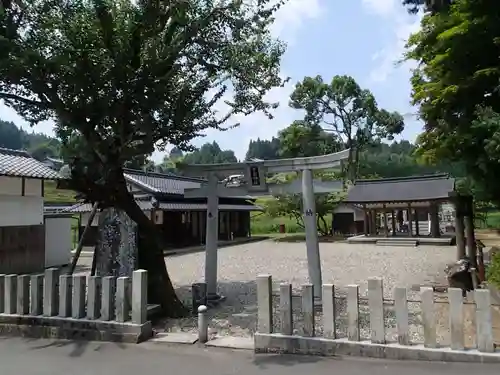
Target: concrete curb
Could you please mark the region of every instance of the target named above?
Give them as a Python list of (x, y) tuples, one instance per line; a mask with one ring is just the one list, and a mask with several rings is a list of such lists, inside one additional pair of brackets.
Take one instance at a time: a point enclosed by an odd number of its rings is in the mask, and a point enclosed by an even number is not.
[(205, 346), (211, 347), (215, 347), (233, 349), (250, 350), (254, 350), (254, 339), (247, 337), (225, 336), (217, 336), (206, 343)]
[(427, 348), (422, 345), (403, 346), (398, 344), (375, 344), (370, 342), (360, 341), (362, 342), (349, 341), (346, 339), (329, 339), (314, 337), (308, 337), (290, 336), (278, 334), (264, 334), (256, 333), (254, 337), (256, 353), (275, 353), (298, 354), (326, 356), (351, 356), (398, 360), (417, 360), (447, 362), (466, 362), (489, 363), (500, 363), (500, 352), (490, 353), (485, 353), (474, 350), (453, 350), (449, 348)]

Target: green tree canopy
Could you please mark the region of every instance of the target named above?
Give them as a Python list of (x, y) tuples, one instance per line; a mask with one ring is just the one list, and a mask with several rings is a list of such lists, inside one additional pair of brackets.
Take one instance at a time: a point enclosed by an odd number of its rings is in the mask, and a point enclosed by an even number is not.
[(500, 68), (498, 61), (500, 41), (500, 9), (496, 2), (485, 0), (456, 0), (439, 11), (428, 13), (423, 18), (420, 31), (412, 35), (408, 43), (406, 59), (418, 61), (418, 67), (414, 72), (412, 83), (413, 90), (412, 95), (414, 104), (419, 106), (421, 117), (425, 125), (424, 132), (418, 139), (422, 159), (432, 163), (446, 160), (463, 162), (468, 173), (488, 190), (491, 198), (500, 204), (500, 194), (498, 188), (500, 169), (498, 145), (500, 102), (499, 98)]
[[(190, 147), (190, 141), (207, 129), (223, 129), (236, 124), (229, 122), (232, 115), (260, 111), (269, 116), (277, 104), (263, 100), (269, 90), (284, 83), (279, 74), (284, 45), (270, 36), (269, 27), (274, 20), (273, 14), (285, 1), (256, 0), (251, 2), (227, 0), (213, 1), (201, 0), (179, 1), (121, 0), (64, 0), (30, 1), (0, 1), (0, 98), (33, 125), (43, 120), (56, 119), (58, 134), (71, 158), (72, 187), (94, 202), (124, 210), (139, 226), (139, 266), (148, 270), (150, 283), (148, 291), (150, 302), (160, 304), (166, 313), (174, 316), (183, 310), (168, 277), (155, 227), (136, 203), (127, 188), (123, 173), (123, 165), (134, 158), (151, 154), (156, 146), (161, 148), (170, 143), (185, 150)], [(222, 113), (215, 106), (223, 96), (229, 111)]]
[(320, 75), (315, 77), (307, 77), (296, 85), (295, 89), (290, 98), (290, 104), (292, 108), (304, 110), (306, 114), (304, 119), (305, 123), (318, 125), (331, 131), (343, 141), (345, 145), (351, 149), (348, 160), (348, 175), (351, 180), (355, 180), (358, 172), (359, 154), (371, 141), (379, 139), (392, 139), (393, 135), (401, 133), (404, 128), (403, 116), (396, 112), (390, 112), (379, 108), (373, 95), (369, 90), (362, 89), (352, 77), (346, 76), (334, 76), (330, 83), (326, 83)]
[(282, 130), (278, 133), (279, 145), (279, 155), (286, 158), (305, 157), (321, 155), (340, 151), (342, 147), (341, 139), (335, 134), (328, 133), (323, 130), (319, 124), (308, 124), (303, 121), (294, 121), (290, 126)]
[(16, 149), (15, 150), (23, 148), (23, 137), (22, 133), (14, 123), (0, 120), (0, 147), (12, 149)]
[(233, 163), (238, 161), (235, 155), (233, 150), (222, 150), (218, 144), (219, 143), (215, 142), (210, 143), (206, 143), (199, 148), (199, 149), (185, 155), (183, 158), (182, 162), (186, 164), (205, 164), (228, 163)]
[(279, 152), (280, 142), (278, 138), (272, 136), (271, 140), (266, 140), (258, 138), (255, 140), (250, 140), (247, 152), (244, 160), (249, 160), (253, 158), (261, 159), (266, 160), (275, 159), (279, 158)]

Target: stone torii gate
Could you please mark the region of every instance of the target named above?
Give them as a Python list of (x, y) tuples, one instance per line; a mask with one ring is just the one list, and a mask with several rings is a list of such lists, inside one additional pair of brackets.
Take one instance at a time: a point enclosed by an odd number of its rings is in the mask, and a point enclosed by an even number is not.
[[(342, 168), (343, 162), (348, 158), (349, 149), (339, 152), (320, 156), (288, 159), (262, 160), (237, 163), (186, 165), (178, 166), (183, 170), (185, 175), (195, 177), (205, 177), (208, 181), (201, 188), (185, 190), (184, 195), (191, 198), (207, 198), (207, 215), (205, 257), (205, 282), (207, 286), (207, 296), (209, 301), (216, 302), (222, 298), (217, 293), (217, 286), (218, 216), (218, 197), (223, 196), (243, 196), (247, 195), (256, 197), (270, 194), (297, 193), (302, 192), (303, 196), (304, 222), (306, 234), (306, 243), (309, 279), (314, 286), (315, 296), (320, 298), (322, 281), (318, 238), (316, 220), (315, 193), (323, 193), (342, 190), (343, 181), (313, 181), (312, 170)], [(301, 186), (293, 182), (287, 185), (279, 184), (267, 184), (266, 179), (267, 173), (280, 173), (282, 172), (301, 172)], [(244, 182), (236, 187), (228, 187), (218, 182), (230, 175), (244, 175)]]

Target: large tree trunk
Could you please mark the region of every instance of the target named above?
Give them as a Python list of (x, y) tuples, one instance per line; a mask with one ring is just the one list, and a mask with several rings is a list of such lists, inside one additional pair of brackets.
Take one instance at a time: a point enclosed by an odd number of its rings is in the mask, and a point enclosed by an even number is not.
[(187, 311), (177, 296), (174, 289), (166, 268), (163, 251), (157, 230), (154, 225), (141, 209), (129, 193), (126, 198), (121, 198), (119, 204), (120, 208), (124, 210), (131, 219), (137, 223), (138, 227), (138, 261), (139, 268), (148, 270), (148, 303), (161, 305), (162, 310), (166, 317), (181, 317), (185, 315)]
[[(138, 260), (138, 267), (148, 271), (148, 303), (160, 305), (164, 316), (172, 317), (183, 317), (187, 312), (182, 303), (177, 297), (166, 268), (160, 236), (151, 220), (145, 214), (136, 202), (132, 194), (128, 191), (121, 164), (117, 159), (110, 158), (98, 171), (93, 174), (88, 169), (86, 165), (78, 165), (78, 160), (75, 160), (72, 170), (72, 188), (80, 192), (90, 201), (99, 203), (103, 209), (110, 206), (123, 211), (137, 224), (137, 233), (136, 237)], [(116, 236), (124, 245), (128, 240), (124, 238), (125, 232)], [(116, 253), (116, 243), (114, 249), (107, 249)], [(112, 225), (111, 232), (117, 225)], [(119, 267), (115, 264), (114, 268)]]

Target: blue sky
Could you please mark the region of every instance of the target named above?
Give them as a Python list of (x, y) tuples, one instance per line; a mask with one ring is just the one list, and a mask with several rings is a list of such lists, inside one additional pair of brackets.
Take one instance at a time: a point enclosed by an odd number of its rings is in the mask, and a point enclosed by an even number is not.
[[(380, 106), (389, 110), (397, 110), (403, 114), (416, 112), (410, 105), (410, 87), (409, 83), (411, 64), (395, 64), (401, 57), (404, 48), (404, 44), (410, 33), (418, 29), (419, 18), (407, 15), (399, 0), (289, 0), (277, 15), (273, 30), (274, 35), (287, 42), (288, 48), (282, 63), (282, 74), (292, 78), (287, 87), (274, 89), (269, 94), (270, 100), (280, 102), (280, 107), (275, 111), (273, 120), (269, 120), (261, 114), (255, 114), (239, 119), (241, 127), (225, 132), (208, 131), (206, 137), (194, 140), (194, 144), (198, 146), (208, 141), (216, 140), (223, 149), (233, 149), (239, 159), (244, 157), (250, 140), (258, 138), (267, 139), (276, 135), (279, 130), (289, 125), (292, 121), (301, 117), (301, 113), (288, 107), (288, 99), (296, 82), (302, 80), (304, 76), (322, 75), (325, 80), (330, 80), (334, 75), (345, 74), (353, 76), (363, 88), (368, 88), (373, 92)], [(411, 117), (407, 117), (405, 130), (401, 138), (413, 140), (421, 130), (421, 124)], [(0, 119), (12, 121), (26, 129), (30, 128), (14, 112), (0, 103)], [(51, 134), (53, 123), (47, 122), (36, 126), (35, 131)], [(156, 151), (153, 157), (157, 162), (163, 158), (163, 154)]]

